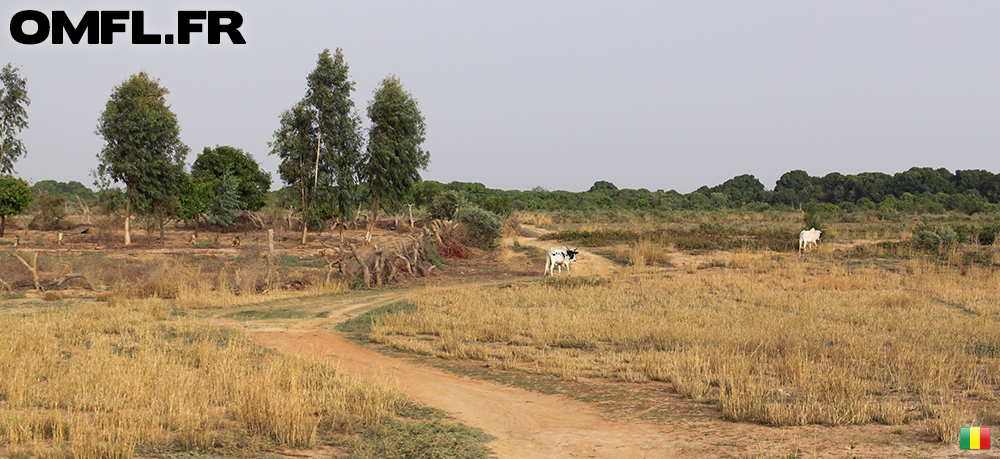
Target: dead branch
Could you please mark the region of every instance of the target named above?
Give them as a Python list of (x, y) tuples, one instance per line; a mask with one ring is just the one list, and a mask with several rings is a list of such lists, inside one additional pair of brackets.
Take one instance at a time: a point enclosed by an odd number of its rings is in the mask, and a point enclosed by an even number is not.
[(351, 251), (354, 257), (360, 264), (363, 271), (363, 281), (366, 287), (371, 287), (371, 276), (370, 271), (366, 262), (362, 260), (358, 254), (356, 246), (354, 244), (350, 244)]
[(97, 291), (94, 285), (91, 281), (85, 274), (81, 273), (68, 273), (55, 281), (55, 286), (60, 286), (69, 280), (76, 279), (83, 279), (87, 284), (92, 291)]
[(33, 253), (32, 264), (30, 265), (19, 255), (16, 252), (12, 251), (12, 253), (31, 273), (33, 277), (33, 281), (35, 290), (41, 290), (41, 288), (37, 272), (37, 252)]

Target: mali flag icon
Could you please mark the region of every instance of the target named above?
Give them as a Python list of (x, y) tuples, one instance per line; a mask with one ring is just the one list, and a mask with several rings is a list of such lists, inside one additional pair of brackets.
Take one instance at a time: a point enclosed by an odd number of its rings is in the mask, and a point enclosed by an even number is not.
[(960, 449), (977, 450), (990, 449), (990, 427), (960, 427)]

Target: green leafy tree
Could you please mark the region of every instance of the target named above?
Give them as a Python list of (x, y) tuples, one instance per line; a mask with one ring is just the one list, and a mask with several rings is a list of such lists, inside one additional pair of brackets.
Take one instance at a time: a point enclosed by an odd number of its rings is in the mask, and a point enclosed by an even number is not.
[(444, 185), (439, 182), (430, 180), (424, 180), (415, 185), (412, 195), (416, 205), (420, 207), (428, 206), (435, 198), (444, 192)]
[[(133, 213), (146, 214), (169, 215), (169, 210), (178, 208), (174, 204), (182, 183), (184, 160), (189, 148), (180, 141), (180, 129), (175, 115), (165, 101), (165, 95), (170, 92), (144, 72), (132, 76), (115, 88), (99, 121), (97, 132), (105, 141), (105, 145), (98, 157), (99, 161), (96, 176), (106, 189), (112, 182), (125, 184), (125, 245), (131, 244), (129, 225)], [(163, 237), (165, 219), (160, 219), (160, 236)]]
[(9, 175), (0, 177), (0, 237), (4, 236), (5, 223), (7, 215), (16, 215), (22, 213), (28, 209), (32, 202), (31, 190), (26, 181)]
[(326, 167), (328, 196), (334, 214), (340, 221), (341, 231), (356, 202), (356, 192), (362, 147), (361, 122), (350, 95), (354, 90), (354, 82), (349, 79), (349, 68), (344, 59), (342, 50), (338, 48), (332, 58), (328, 49), (323, 51), (319, 56), (316, 69), (307, 77), (308, 88), (306, 99), (315, 110), (318, 141), (317, 153), (324, 158), (316, 160), (318, 165), (321, 161)]
[(759, 200), (765, 189), (764, 185), (754, 176), (750, 174), (744, 174), (735, 177), (712, 189), (713, 192), (719, 192), (725, 194), (729, 203), (736, 208), (750, 202)]
[(191, 171), (191, 177), (194, 182), (210, 182), (212, 188), (218, 188), (223, 177), (229, 175), (239, 183), (237, 190), (238, 199), (241, 204), (239, 210), (258, 211), (266, 204), (265, 195), (270, 190), (271, 182), (271, 177), (269, 173), (262, 171), (256, 160), (249, 154), (240, 149), (229, 146), (217, 146), (213, 148), (205, 147), (193, 163)]
[(270, 145), (273, 153), (282, 159), (278, 174), (286, 184), (294, 185), (299, 189), (300, 203), (304, 217), (302, 239), (305, 244), (309, 220), (315, 220), (318, 202), (328, 201), (333, 204), (329, 207), (342, 223), (349, 217), (357, 198), (358, 168), (361, 158), (362, 137), (360, 131), (360, 117), (356, 114), (351, 96), (355, 84), (349, 78), (349, 69), (339, 48), (333, 56), (328, 49), (319, 54), (316, 68), (307, 77), (307, 94), (297, 105), (283, 114), (281, 124)]
[(597, 181), (589, 190), (589, 192), (601, 192), (613, 197), (617, 194), (618, 190), (617, 186), (612, 183), (608, 181)]
[(240, 210), (244, 206), (240, 199), (240, 180), (234, 176), (226, 174), (216, 184), (215, 195), (209, 205), (209, 218), (213, 224), (226, 227), (233, 225), (234, 221)]
[(370, 242), (379, 209), (381, 204), (395, 205), (408, 195), (416, 183), (420, 181), (419, 170), (428, 167), (430, 154), (420, 147), (425, 139), (426, 126), (416, 100), (410, 93), (404, 90), (401, 82), (396, 76), (392, 75), (383, 80), (380, 87), (375, 91), (374, 98), (368, 105), (368, 115), (371, 121), (368, 146), (364, 164), (364, 177), (372, 188), (372, 217), (366, 235), (366, 242)]
[(13, 163), (27, 153), (22, 141), (15, 136), (28, 126), (27, 108), (30, 104), (30, 100), (27, 95), (26, 79), (20, 76), (17, 68), (8, 63), (0, 72), (0, 114), (0, 173), (9, 174), (13, 172)]
[(93, 205), (97, 203), (98, 199), (97, 194), (92, 190), (81, 183), (76, 181), (64, 182), (60, 182), (53, 180), (43, 180), (36, 183), (30, 187), (33, 193), (44, 191), (62, 196), (75, 205), (77, 197), (89, 205)]
[[(312, 125), (313, 115), (308, 105), (303, 102), (299, 102), (290, 109), (282, 113), (279, 129), (274, 133), (274, 140), (268, 143), (272, 150), (271, 154), (279, 156), (281, 160), (279, 167), (279, 175), (283, 182), (287, 184), (297, 192), (300, 210), (304, 214), (308, 214), (311, 206), (314, 193), (310, 193), (310, 186), (314, 172), (314, 163), (315, 157), (313, 151), (315, 132)], [(302, 240), (305, 244), (307, 221), (303, 219), (303, 231)]]
[(208, 207), (214, 195), (215, 185), (215, 181), (197, 181), (192, 178), (190, 174), (184, 174), (182, 180), (178, 197), (180, 209), (179, 214), (180, 218), (188, 221), (196, 219), (199, 215), (208, 211)]

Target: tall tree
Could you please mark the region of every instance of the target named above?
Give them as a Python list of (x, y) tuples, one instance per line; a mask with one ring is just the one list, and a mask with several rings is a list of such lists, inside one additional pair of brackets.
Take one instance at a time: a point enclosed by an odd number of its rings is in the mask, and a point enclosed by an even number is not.
[(274, 133), (274, 140), (269, 143), (271, 153), (280, 157), (279, 174), (282, 181), (297, 188), (302, 212), (304, 217), (302, 222), (303, 226), (302, 243), (305, 243), (308, 220), (313, 195), (310, 191), (310, 186), (313, 182), (315, 156), (312, 148), (316, 136), (312, 125), (313, 113), (308, 105), (301, 101), (291, 108), (282, 113), (279, 129)]
[(341, 235), (342, 239), (344, 225), (351, 212), (356, 201), (356, 194), (358, 169), (361, 158), (362, 137), (360, 131), (360, 118), (356, 111), (351, 95), (354, 89), (354, 83), (349, 78), (349, 68), (344, 59), (342, 50), (338, 48), (332, 58), (328, 49), (324, 50), (319, 56), (316, 69), (306, 78), (308, 87), (306, 99), (315, 110), (317, 130), (317, 153), (322, 154), (323, 158), (317, 158), (317, 164), (323, 162), (327, 170), (326, 176), (330, 182), (330, 196), (334, 212), (340, 223)]
[[(360, 119), (355, 110), (351, 95), (355, 85), (349, 78), (349, 70), (341, 50), (337, 49), (333, 55), (327, 49), (319, 54), (316, 67), (307, 77), (307, 91), (302, 101), (282, 116), (282, 125), (275, 134), (275, 141), (271, 143), (272, 153), (282, 157), (281, 174), (282, 180), (299, 188), (303, 214), (306, 220), (314, 218), (316, 204), (323, 198), (331, 199), (334, 213), (342, 224), (348, 218), (356, 199), (358, 167), (361, 157), (362, 137), (360, 133)], [(303, 222), (302, 244), (306, 243), (307, 225)], [(306, 152), (307, 145), (312, 154)]]
[(17, 68), (8, 63), (0, 72), (0, 114), (0, 174), (9, 174), (13, 172), (13, 163), (26, 152), (23, 142), (15, 136), (28, 125), (27, 107), (31, 104), (27, 94), (26, 79), (20, 76)]
[[(176, 199), (182, 180), (184, 161), (189, 148), (180, 141), (180, 129), (175, 115), (165, 101), (165, 95), (170, 92), (144, 72), (132, 76), (115, 88), (99, 121), (96, 133), (103, 137), (106, 143), (98, 155), (99, 163), (95, 174), (105, 188), (113, 182), (125, 184), (125, 245), (131, 244), (129, 225), (132, 213), (166, 215)], [(159, 225), (162, 238), (164, 218)]]
[(28, 185), (24, 180), (9, 175), (0, 177), (0, 238), (4, 235), (6, 216), (19, 214), (27, 210), (32, 202), (31, 190)]
[(365, 158), (363, 176), (371, 186), (373, 201), (372, 216), (366, 235), (366, 241), (370, 243), (380, 204), (395, 205), (405, 198), (420, 179), (418, 169), (425, 169), (429, 163), (429, 153), (421, 148), (425, 136), (426, 126), (416, 100), (410, 93), (404, 90), (401, 82), (396, 76), (391, 75), (382, 81), (381, 86), (375, 91), (374, 98), (368, 105), (368, 115), (371, 121), (367, 153)]
[(238, 200), (241, 204), (237, 210), (246, 210), (257, 211), (265, 205), (265, 194), (270, 190), (271, 182), (270, 174), (261, 170), (259, 165), (253, 157), (240, 149), (229, 146), (217, 146), (213, 148), (205, 147), (202, 153), (198, 155), (191, 169), (191, 178), (195, 183), (210, 182), (213, 188), (218, 188), (224, 176), (231, 175), (238, 183), (237, 192)]

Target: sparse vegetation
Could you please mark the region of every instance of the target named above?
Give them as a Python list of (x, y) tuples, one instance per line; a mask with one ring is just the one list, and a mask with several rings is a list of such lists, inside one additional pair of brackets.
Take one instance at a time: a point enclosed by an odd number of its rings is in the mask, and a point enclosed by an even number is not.
[(714, 403), (727, 419), (779, 425), (824, 424), (905, 423), (928, 418), (952, 428), (971, 419), (977, 407), (997, 407), (1000, 376), (996, 371), (998, 354), (985, 343), (1000, 342), (1000, 299), (993, 287), (1000, 273), (976, 267), (961, 269), (913, 259), (904, 271), (868, 265), (852, 266), (798, 260), (795, 256), (737, 252), (722, 275), (673, 277), (621, 276), (604, 283), (563, 286), (539, 284), (438, 291), (410, 298), (417, 311), (375, 317), (369, 339), (404, 350), (447, 358), (499, 361), (565, 378), (609, 377), (627, 381), (668, 380), (681, 395)]
[(0, 441), (13, 451), (25, 451), (32, 456), (69, 456), (82, 458), (127, 457), (175, 451), (253, 451), (268, 445), (308, 447), (345, 436), (365, 426), (374, 427), (393, 418), (404, 402), (402, 396), (390, 387), (351, 378), (329, 366), (301, 357), (285, 357), (266, 351), (258, 344), (238, 331), (197, 324), (170, 316), (171, 305), (165, 300), (151, 299), (56, 310), (25, 317), (0, 315), (0, 345), (11, 352), (0, 354), (0, 399), (6, 404), (0, 414)]

